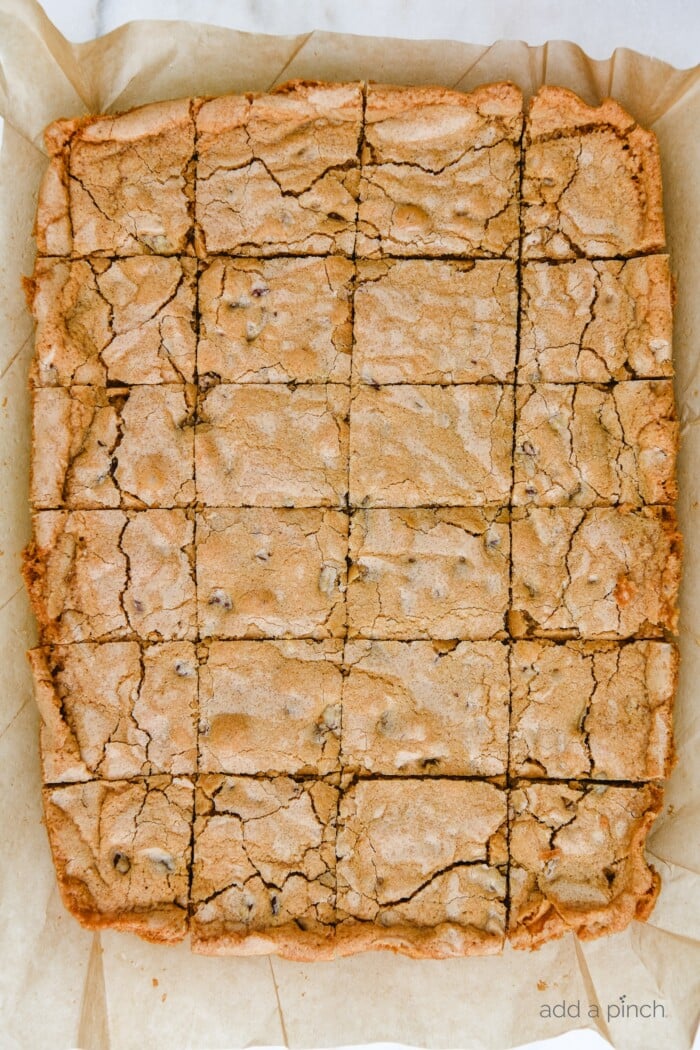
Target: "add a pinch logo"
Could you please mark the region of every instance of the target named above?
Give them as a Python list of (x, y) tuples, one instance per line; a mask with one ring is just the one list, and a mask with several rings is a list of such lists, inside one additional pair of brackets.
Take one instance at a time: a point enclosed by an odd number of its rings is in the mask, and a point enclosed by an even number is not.
[(554, 1003), (548, 1002), (540, 1005), (539, 1016), (544, 1019), (597, 1019), (604, 1017), (607, 1022), (624, 1019), (663, 1019), (667, 1016), (664, 1004), (654, 998), (649, 1001), (635, 1002), (627, 999), (627, 995), (620, 995), (618, 998), (607, 1003), (591, 1003), (577, 999), (569, 1000), (563, 999)]

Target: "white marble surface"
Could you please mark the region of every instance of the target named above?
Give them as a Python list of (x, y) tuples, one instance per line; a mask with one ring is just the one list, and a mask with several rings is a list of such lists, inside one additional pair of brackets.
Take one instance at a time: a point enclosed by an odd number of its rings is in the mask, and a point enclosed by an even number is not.
[(317, 29), (372, 35), (453, 39), (486, 44), (499, 39), (521, 39), (536, 45), (552, 39), (575, 40), (594, 58), (606, 58), (615, 47), (624, 46), (665, 60), (681, 68), (700, 63), (700, 4), (695, 0), (309, 0), (307, 0), (44, 0), (44, 8), (51, 19), (70, 40), (85, 41), (135, 19), (189, 19), (253, 32), (295, 34)]
[[(521, 39), (535, 45), (550, 39), (574, 40), (594, 58), (605, 58), (617, 47), (628, 47), (684, 68), (700, 63), (700, 4), (695, 0), (452, 0), (296, 0), (43, 0), (46, 13), (67, 38), (78, 43), (106, 33), (134, 19), (185, 19), (254, 32), (294, 35), (316, 29), (372, 35), (414, 38), (452, 39), (487, 44), (499, 39)], [(529, 1044), (520, 1050), (603, 1050), (610, 1045), (591, 1031), (576, 1031), (552, 1040)], [(392, 1044), (375, 1044), (375, 1050), (401, 1050)]]

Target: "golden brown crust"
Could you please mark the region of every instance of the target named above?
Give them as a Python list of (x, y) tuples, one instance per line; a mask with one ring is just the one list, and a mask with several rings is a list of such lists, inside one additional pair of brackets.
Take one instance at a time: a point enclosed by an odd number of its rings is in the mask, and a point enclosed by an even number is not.
[(476, 506), (505, 503), (509, 499), (511, 484), (511, 439), (513, 424), (513, 388), (492, 384), (459, 385), (449, 387), (401, 384), (381, 387), (360, 386), (352, 397), (350, 434), (350, 505), (359, 507)]
[(523, 255), (525, 259), (564, 259), (582, 255), (593, 257), (629, 256), (663, 251), (665, 246), (660, 160), (656, 135), (637, 126), (631, 117), (613, 100), (607, 99), (598, 107), (589, 107), (573, 93), (563, 88), (545, 86), (532, 98), (526, 125), (522, 190), (523, 206)]
[(36, 323), (36, 353), (30, 374), (35, 386), (114, 385), (190, 382), (194, 379), (196, 342), (194, 326), (196, 262), (187, 258), (140, 256), (110, 260), (96, 258), (77, 260), (38, 257), (28, 295)]
[(670, 377), (673, 373), (671, 337), (672, 329), (672, 287), (668, 256), (663, 255), (620, 260), (578, 260), (556, 264), (528, 262), (521, 269), (522, 297), (518, 382), (580, 382), (605, 383), (616, 380)]
[(55, 784), (95, 779), (120, 780), (155, 774), (191, 775), (197, 771), (196, 732), (198, 676), (196, 651), (192, 642), (170, 642), (142, 646), (136, 641), (95, 644), (90, 642), (33, 649), (29, 655), (34, 679), (35, 695), (41, 718), (41, 752), (44, 783)]
[(513, 505), (555, 506), (559, 505), (590, 506), (669, 504), (677, 499), (676, 466), (678, 431), (672, 382), (667, 380), (623, 382), (608, 388), (586, 384), (538, 384), (534, 386), (521, 386), (517, 389)]
[(507, 261), (476, 260), (386, 259), (373, 261), (358, 260), (354, 305), (353, 375), (359, 382), (373, 384), (469, 383), (487, 381), (508, 382), (513, 380), (516, 350), (517, 291), (515, 263)]
[(97, 116), (58, 122), (48, 128), (44, 136), (52, 159), (40, 190), (36, 229), (39, 254), (70, 256), (102, 255), (107, 257), (147, 254), (190, 254), (193, 229), (190, 213), (194, 189), (192, 167), (194, 152), (194, 126), (189, 99), (150, 104), (117, 116)]
[(502, 635), (508, 603), (509, 533), (507, 513), (484, 508), (457, 508), (449, 509), (384, 510), (376, 509), (353, 512), (349, 549), (351, 564), (348, 580), (348, 634), (350, 638), (407, 639), (486, 639)]
[(190, 837), (193, 803), (193, 785), (186, 778), (152, 777), (133, 782), (93, 780), (86, 783), (44, 788), (45, 823), (51, 844), (62, 900), (69, 911), (86, 927), (94, 929), (110, 927), (138, 934), (150, 941), (177, 942), (187, 933), (189, 868), (191, 862)]
[(610, 100), (595, 109), (561, 89), (544, 88), (533, 100), (524, 135), (522, 94), (510, 83), (472, 91), (295, 80), (270, 93), (160, 103), (123, 114), (55, 122), (45, 133), (49, 162), (36, 213), (39, 258), (24, 291), (37, 322), (37, 355), (32, 369), (34, 537), (23, 570), (39, 622), (40, 645), (30, 656), (40, 714), (46, 819), (65, 905), (89, 928), (114, 927), (157, 941), (177, 941), (191, 928), (193, 951), (213, 955), (270, 953), (305, 962), (382, 948), (420, 959), (497, 953), (509, 935), (517, 947), (533, 947), (571, 930), (585, 940), (648, 916), (660, 884), (642, 853), (673, 759), (671, 715), (679, 657), (666, 636), (676, 628), (680, 543), (673, 510), (678, 432), (671, 382), (671, 277), (664, 246), (656, 139)]
[(673, 763), (672, 707), (678, 675), (678, 653), (676, 647), (664, 642), (644, 641), (627, 644), (571, 642), (564, 645), (539, 640), (515, 642), (511, 652), (511, 675), (512, 685), (510, 758), (511, 774), (517, 777), (585, 778), (613, 781), (659, 780), (669, 776)]
[(344, 794), (340, 803), (337, 845), (338, 911), (338, 952), (343, 955), (359, 949), (387, 947), (417, 956), (442, 957), (498, 951), (503, 943), (506, 913), (507, 820), (505, 791), (487, 782), (430, 780), (361, 780)]
[(659, 877), (644, 859), (644, 844), (651, 825), (662, 808), (662, 792), (657, 786), (631, 787), (602, 785), (537, 783), (518, 787), (511, 793), (510, 942), (517, 948), (531, 948), (572, 931), (584, 941), (623, 930), (634, 919), (647, 919), (659, 891)]
[(305, 384), (294, 387), (278, 384), (219, 384), (200, 395), (197, 434), (197, 495), (201, 504), (208, 507), (225, 506), (301, 507), (344, 506), (347, 501), (348, 418), (350, 402), (349, 388), (338, 384)]
[(393, 255), (516, 257), (518, 245), (518, 169), (522, 116), (522, 95), (513, 84), (487, 85), (467, 95), (441, 88), (402, 88), (369, 84), (367, 93), (356, 250), (358, 257)]
[(581, 509), (568, 507), (515, 509), (512, 526), (513, 558), (512, 609), (510, 615), (510, 632), (516, 637), (537, 637), (600, 639), (655, 638), (676, 630), (678, 617), (677, 599), (680, 575), (681, 539), (672, 507), (644, 507), (638, 510), (622, 506)]

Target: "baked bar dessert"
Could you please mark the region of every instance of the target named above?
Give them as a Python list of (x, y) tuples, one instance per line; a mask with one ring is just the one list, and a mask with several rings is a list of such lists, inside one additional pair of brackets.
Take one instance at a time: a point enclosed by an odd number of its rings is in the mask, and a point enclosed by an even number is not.
[(561, 88), (543, 88), (526, 107), (514, 84), (486, 85), (469, 94), (438, 87), (294, 82), (270, 93), (165, 102), (118, 115), (61, 120), (46, 130), (49, 164), (37, 210), (37, 263), (26, 290), (38, 325), (32, 374), (34, 534), (24, 571), (39, 626), (39, 645), (30, 655), (39, 709), (46, 820), (63, 901), (85, 926), (125, 929), (160, 942), (191, 936), (192, 950), (212, 955), (268, 953), (310, 961), (381, 947), (429, 959), (535, 946), (570, 931), (587, 939), (649, 915), (660, 885), (642, 850), (674, 759), (672, 731), (680, 545), (674, 511), (678, 431), (672, 387), (671, 278), (664, 243), (659, 157), (654, 137), (609, 99), (595, 109)]

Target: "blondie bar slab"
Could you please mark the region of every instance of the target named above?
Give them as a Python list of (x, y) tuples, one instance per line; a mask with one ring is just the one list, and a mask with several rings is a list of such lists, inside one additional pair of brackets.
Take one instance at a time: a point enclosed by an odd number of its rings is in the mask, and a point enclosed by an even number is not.
[(193, 815), (193, 785), (189, 779), (161, 776), (129, 781), (92, 780), (86, 783), (44, 788), (45, 821), (51, 845), (62, 898), (67, 909), (87, 928), (116, 928), (155, 941), (179, 942), (187, 932), (189, 875), (191, 860), (190, 840)]
[(665, 243), (662, 205), (660, 156), (655, 134), (642, 128), (615, 102), (608, 98), (598, 107), (590, 107), (569, 90), (546, 85), (532, 98), (525, 127), (522, 196), (523, 252), (524, 259), (630, 256), (662, 251)]
[(369, 384), (507, 382), (514, 377), (518, 300), (515, 263), (507, 261), (478, 260), (474, 261), (425, 259), (358, 261), (354, 308), (353, 374), (358, 381)]
[(151, 384), (194, 380), (196, 340), (194, 327), (196, 262), (190, 258), (140, 256), (112, 260), (97, 257), (76, 260), (37, 257), (33, 278), (27, 284), (27, 293), (36, 322), (35, 355), (30, 377), (35, 386), (110, 385)]
[(644, 859), (644, 843), (650, 828), (661, 807), (661, 789), (651, 784), (641, 788), (575, 783), (566, 784), (542, 783), (524, 785), (510, 792), (510, 939), (516, 948), (536, 948), (545, 941), (573, 931), (579, 939), (586, 940), (624, 929), (634, 919), (645, 920), (652, 908), (659, 890), (659, 877)]
[(672, 503), (677, 497), (675, 466), (678, 437), (673, 388), (671, 380), (621, 382), (607, 388), (585, 384), (542, 384), (518, 387), (516, 401), (516, 436), (514, 454), (514, 504), (548, 506), (564, 505), (657, 504)]
[(196, 440), (198, 502), (204, 506), (243, 506), (294, 507), (344, 506), (347, 502), (348, 472), (348, 418), (350, 403), (350, 388), (335, 384), (290, 386), (274, 384), (220, 384), (201, 395)]
[(185, 506), (194, 501), (194, 427), (195, 387), (163, 384), (128, 388), (62, 387), (38, 388), (33, 393), (33, 463), (31, 498), (35, 508), (60, 509), (171, 507)]
[(350, 536), (350, 569), (348, 577), (348, 636), (383, 639), (487, 639), (503, 633), (509, 593), (509, 532), (507, 512), (484, 507), (429, 510), (370, 510), (353, 512)]
[(183, 510), (151, 510), (133, 513), (116, 510), (40, 511), (34, 515), (34, 537), (25, 558), (25, 577), (43, 642), (52, 643), (117, 640), (136, 636), (149, 641), (192, 639), (196, 637), (195, 592), (193, 573), (194, 522)]
[(511, 657), (512, 707), (510, 762), (512, 775), (524, 777), (578, 778), (629, 781), (661, 779), (669, 775), (673, 759), (672, 706), (678, 675), (678, 654), (674, 646), (661, 642), (644, 641), (621, 645), (582, 643), (557, 644), (546, 641), (521, 641), (514, 644)]
[(197, 595), (200, 631), (203, 638), (254, 638), (307, 637), (320, 640), (345, 634), (345, 596), (347, 572), (348, 516), (335, 510), (305, 509), (234, 509), (202, 511), (197, 518)]
[(499, 776), (506, 773), (507, 767), (510, 690), (507, 647), (501, 642), (407, 642), (351, 641), (346, 644), (344, 658), (347, 670), (343, 691), (342, 728), (342, 766), (364, 773), (395, 775)]
[(350, 502), (352, 506), (404, 507), (423, 506), (475, 506), (508, 502), (511, 486), (511, 453), (513, 422), (513, 388), (491, 384), (475, 384), (446, 387), (402, 385), (378, 387), (360, 386), (352, 396), (350, 436)]
[(192, 950), (212, 955), (277, 953), (292, 959), (317, 959), (332, 956), (335, 913), (335, 832), (338, 790), (324, 781), (295, 781), (289, 778), (260, 779), (205, 775), (198, 777), (192, 893)]
[(516, 636), (539, 635), (561, 638), (604, 639), (660, 636), (676, 629), (681, 539), (672, 507), (647, 507), (635, 510), (621, 508), (539, 508), (514, 510), (512, 526), (513, 562), (511, 633)]
[(350, 954), (363, 949), (389, 948), (416, 957), (441, 957), (497, 953), (504, 940), (507, 855), (505, 791), (489, 783), (475, 781), (409, 780), (360, 780), (341, 797), (337, 846), (338, 911), (337, 954)]
[(200, 330), (197, 355), (200, 384), (205, 385), (218, 379), (234, 383), (348, 382), (350, 378), (352, 337), (351, 290), (354, 267), (350, 260), (334, 256), (321, 258), (311, 257), (264, 259), (215, 258), (208, 264), (199, 281)]
[(37, 702), (41, 718), (41, 750), (44, 783), (83, 781), (98, 777), (111, 780), (166, 773), (177, 775), (196, 773), (197, 763), (196, 733), (198, 676), (195, 648), (191, 642), (171, 642), (143, 646), (134, 641), (95, 644), (90, 642), (34, 649), (30, 653)]
[(228, 96), (204, 102), (197, 115), (197, 155), (196, 213), (200, 254), (229, 253), (254, 256), (280, 254), (299, 255), (352, 254), (354, 248), (362, 109), (362, 92), (360, 84), (322, 84), (294, 80), (271, 94)]
[(323, 775), (339, 770), (338, 754), (340, 733), (343, 645), (341, 640), (314, 641), (290, 640), (286, 641), (214, 641), (207, 647), (200, 677), (199, 769), (205, 772), (263, 775), (282, 773)]
[(359, 258), (387, 255), (516, 257), (518, 249), (518, 189), (523, 96), (513, 84), (504, 83), (483, 86), (468, 94), (437, 87), (402, 87), (368, 84), (367, 91), (356, 252)]
[(608, 382), (614, 380), (670, 377), (673, 373), (671, 336), (672, 332), (672, 287), (668, 256), (659, 255), (623, 260), (577, 260), (557, 264), (530, 262), (521, 267), (521, 318), (518, 381), (526, 383), (551, 382)]
[(45, 131), (45, 142), (51, 161), (40, 190), (35, 233), (39, 254), (62, 256), (130, 256), (142, 254), (171, 255), (192, 252), (193, 223), (191, 213), (193, 198), (194, 121), (190, 99), (184, 99), (143, 106), (120, 115), (94, 116), (54, 122)]

